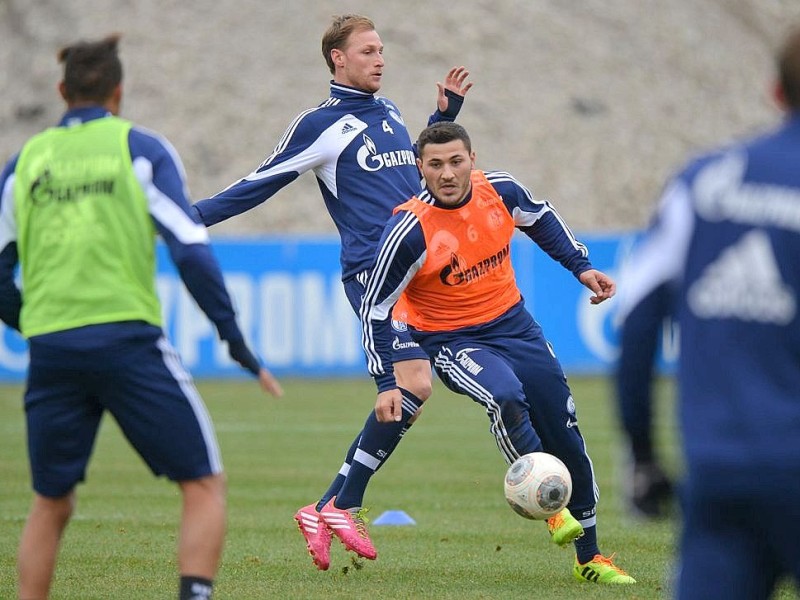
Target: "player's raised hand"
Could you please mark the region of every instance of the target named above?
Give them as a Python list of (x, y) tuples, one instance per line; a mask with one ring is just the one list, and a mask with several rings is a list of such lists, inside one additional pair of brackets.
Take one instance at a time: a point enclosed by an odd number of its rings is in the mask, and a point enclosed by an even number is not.
[(439, 111), (443, 113), (447, 111), (449, 101), (445, 93), (445, 89), (463, 98), (474, 83), (466, 81), (469, 76), (469, 71), (463, 66), (451, 68), (446, 77), (444, 84), (440, 82), (436, 83), (438, 90), (437, 104)]
[(616, 285), (613, 279), (600, 271), (594, 269), (590, 269), (580, 274), (579, 279), (582, 284), (596, 294), (590, 298), (591, 304), (598, 304), (614, 296), (616, 289)]
[(378, 393), (375, 408), (376, 419), (381, 423), (398, 422), (402, 419), (402, 394), (398, 388)]

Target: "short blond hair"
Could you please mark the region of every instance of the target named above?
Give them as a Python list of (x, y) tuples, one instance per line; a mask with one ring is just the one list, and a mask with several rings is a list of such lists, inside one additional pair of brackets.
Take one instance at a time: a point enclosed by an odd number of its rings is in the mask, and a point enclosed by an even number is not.
[(329, 68), (331, 74), (335, 74), (335, 67), (331, 54), (332, 49), (344, 50), (351, 34), (357, 31), (373, 31), (375, 28), (373, 21), (367, 17), (355, 14), (346, 14), (344, 15), (334, 16), (331, 24), (322, 37), (322, 53)]

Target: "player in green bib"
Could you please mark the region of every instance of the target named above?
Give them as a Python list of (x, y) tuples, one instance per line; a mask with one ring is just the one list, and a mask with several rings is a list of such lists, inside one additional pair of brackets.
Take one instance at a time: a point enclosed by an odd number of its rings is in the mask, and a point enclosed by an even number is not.
[[(210, 599), (221, 554), (225, 529), (225, 481), (213, 425), (188, 372), (161, 330), (161, 307), (155, 289), (155, 235), (163, 239), (187, 289), (227, 343), (231, 357), (256, 376), (265, 392), (282, 395), (280, 385), (249, 349), (240, 330), (218, 266), (210, 250), (206, 229), (192, 218), (182, 164), (167, 140), (117, 117), (121, 99), (122, 68), (117, 52), (117, 36), (97, 42), (82, 42), (62, 50), (58, 57), (64, 64), (64, 78), (59, 87), (68, 108), (59, 125), (32, 137), (0, 173), (0, 318), (28, 339), (30, 356), (25, 407), (34, 501), (19, 544), (19, 598), (46, 598), (50, 590), (61, 536), (75, 507), (77, 484), (83, 481), (102, 416), (108, 411), (153, 473), (178, 483), (183, 499), (178, 548), (181, 599)], [(13, 280), (19, 264), (21, 291)]]

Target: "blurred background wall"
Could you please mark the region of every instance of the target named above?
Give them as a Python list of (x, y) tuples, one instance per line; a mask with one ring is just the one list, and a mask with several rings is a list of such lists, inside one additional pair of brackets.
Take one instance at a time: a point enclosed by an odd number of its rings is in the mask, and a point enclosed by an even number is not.
[[(194, 199), (209, 196), (251, 171), (269, 154), (293, 116), (327, 98), (330, 77), (320, 52), (320, 37), (333, 14), (360, 12), (373, 18), (384, 43), (386, 64), (382, 92), (398, 104), (413, 136), (417, 134), (434, 108), (436, 85), (452, 65), (467, 65), (475, 83), (459, 120), (472, 133), (480, 167), (508, 169), (539, 197), (551, 200), (575, 231), (616, 232), (645, 226), (664, 179), (691, 153), (773, 123), (779, 116), (770, 98), (774, 49), (789, 25), (800, 22), (799, 0), (523, 0), (463, 0), (453, 5), (411, 0), (405, 2), (217, 0), (0, 0), (0, 160), (6, 161), (30, 135), (56, 122), (64, 108), (54, 88), (61, 72), (55, 58), (58, 48), (78, 39), (99, 37), (114, 31), (123, 33), (121, 51), (126, 71), (123, 116), (164, 133), (182, 154)], [(313, 176), (307, 174), (265, 205), (211, 229), (211, 234), (332, 233), (333, 227), (321, 203)]]

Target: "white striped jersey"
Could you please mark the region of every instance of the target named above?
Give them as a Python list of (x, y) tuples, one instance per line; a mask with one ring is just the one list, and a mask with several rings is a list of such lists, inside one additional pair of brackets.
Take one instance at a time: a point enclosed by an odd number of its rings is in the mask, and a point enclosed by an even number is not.
[[(380, 392), (394, 387), (393, 366), (391, 362), (391, 310), (401, 293), (424, 263), (427, 253), (425, 237), (418, 218), (410, 211), (400, 210), (387, 224), (380, 242), (374, 269), (367, 283), (365, 295), (361, 307), (362, 339), (370, 373), (375, 379)], [(485, 176), (500, 197), (518, 229), (525, 233), (543, 250), (576, 276), (592, 267), (586, 246), (579, 242), (553, 206), (547, 201), (535, 199), (529, 190), (508, 173), (501, 171), (486, 171)], [(419, 197), (421, 201), (436, 204), (435, 199), (427, 188)], [(459, 207), (472, 200), (471, 193)], [(412, 337), (425, 333), (412, 331)]]
[[(194, 205), (205, 225), (212, 225), (259, 205), (307, 171), (314, 172), (327, 209), (341, 237), (342, 278), (346, 280), (371, 266), (380, 235), (394, 208), (421, 191), (421, 180), (413, 144), (399, 110), (390, 100), (353, 88), (331, 82), (331, 96), (317, 107), (302, 112), (292, 121), (272, 153), (251, 173), (215, 195)], [(429, 118), (429, 123), (455, 118), (437, 111)]]

